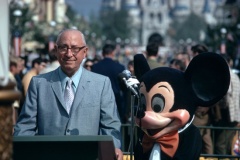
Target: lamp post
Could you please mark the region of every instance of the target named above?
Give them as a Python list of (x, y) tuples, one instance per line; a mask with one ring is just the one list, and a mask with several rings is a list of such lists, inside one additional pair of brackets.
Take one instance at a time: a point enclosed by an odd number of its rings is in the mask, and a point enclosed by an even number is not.
[(49, 53), (52, 49), (54, 49), (55, 42), (54, 39), (54, 34), (53, 34), (55, 29), (56, 23), (55, 21), (50, 21), (49, 23), (52, 31), (49, 37), (48, 45), (48, 49)]
[(19, 28), (20, 27), (19, 24), (20, 18), (22, 15), (22, 11), (18, 9), (14, 11), (13, 14), (16, 18), (15, 23), (15, 27), (13, 33), (13, 42), (14, 52), (16, 56), (20, 56), (21, 52), (21, 32)]
[(226, 35), (227, 31), (226, 28), (221, 28), (221, 36), (222, 40), (221, 38), (220, 52), (223, 54), (227, 53), (226, 52), (226, 42), (225, 38), (226, 40)]

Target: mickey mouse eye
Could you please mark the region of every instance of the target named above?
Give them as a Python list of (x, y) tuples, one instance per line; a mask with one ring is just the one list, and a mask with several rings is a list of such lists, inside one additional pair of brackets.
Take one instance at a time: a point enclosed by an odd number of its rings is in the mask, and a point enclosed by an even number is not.
[(164, 109), (165, 105), (165, 101), (164, 97), (160, 94), (157, 94), (153, 96), (152, 101), (152, 107), (153, 111), (158, 113), (159, 112), (160, 112)]

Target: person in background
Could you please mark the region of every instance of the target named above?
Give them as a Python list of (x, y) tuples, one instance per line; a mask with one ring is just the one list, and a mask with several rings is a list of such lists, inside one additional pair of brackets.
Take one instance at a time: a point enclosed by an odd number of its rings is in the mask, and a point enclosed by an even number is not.
[[(237, 74), (233, 72), (231, 68), (232, 66), (232, 60), (229, 55), (225, 54), (221, 54), (221, 56), (225, 59), (229, 66), (230, 72), (230, 77), (231, 79), (229, 89), (225, 97), (212, 107), (213, 115), (213, 126), (218, 127), (240, 127), (240, 80)], [(214, 136), (215, 134), (215, 139), (214, 148), (215, 154), (227, 154), (231, 155), (232, 151), (232, 142), (233, 138), (237, 131), (233, 130), (216, 130)]]
[(197, 44), (191, 47), (191, 52), (190, 57), (192, 58), (199, 54), (204, 52), (208, 52), (208, 49), (205, 45), (201, 44)]
[(20, 56), (19, 58), (21, 59), (20, 62), (21, 66), (20, 64), (21, 68), (20, 66), (20, 73), (15, 75), (16, 76), (14, 76), (17, 82), (17, 87), (19, 91), (20, 91), (22, 95), (21, 98), (20, 99), (18, 111), (18, 116), (20, 112), (23, 104), (24, 103), (24, 99), (25, 97), (23, 96), (24, 94), (24, 90), (22, 82), (22, 79), (26, 72), (27, 72), (27, 68), (25, 66), (26, 62), (25, 64), (25, 60), (24, 58)]
[[(195, 117), (193, 123), (194, 125), (199, 126), (210, 126), (212, 122), (211, 121), (211, 113), (209, 107), (206, 107), (198, 106), (196, 111), (195, 113)], [(200, 131), (202, 138), (203, 141), (201, 142), (203, 143), (202, 148), (202, 153), (207, 154), (213, 154), (213, 143), (211, 135), (211, 130), (207, 128), (201, 128)], [(198, 54), (204, 53), (208, 51), (207, 47), (203, 46), (205, 45), (198, 44), (196, 45), (191, 47), (192, 55), (195, 56), (200, 55)], [(209, 54), (211, 54), (210, 52)]]
[(180, 60), (175, 58), (171, 60), (169, 66), (169, 67), (177, 69), (181, 71), (185, 71), (186, 67), (184, 63), (185, 62), (183, 62)]
[(115, 55), (115, 51), (116, 47), (114, 44), (105, 44), (102, 49), (102, 55), (104, 58), (97, 63), (92, 66), (92, 72), (94, 72), (109, 77), (111, 82), (117, 105), (119, 114), (120, 114), (121, 121), (124, 123), (125, 119), (125, 101), (126, 103), (124, 96), (125, 98), (125, 90), (122, 88), (118, 78), (118, 75), (124, 71), (125, 69), (125, 67), (121, 64), (118, 62), (114, 60)]
[[(22, 62), (21, 58), (18, 57), (13, 55), (10, 55), (9, 60), (9, 80), (13, 83), (15, 83), (15, 90), (20, 91), (18, 92), (22, 92), (18, 89), (17, 84), (18, 83), (15, 77), (20, 74), (21, 70), (21, 62)], [(15, 101), (14, 102), (12, 106), (13, 108), (13, 124), (14, 126), (18, 118), (18, 111), (20, 107), (20, 99)]]
[(92, 66), (93, 64), (93, 60), (89, 59), (86, 59), (83, 66), (85, 67), (83, 68), (85, 68), (90, 71), (91, 71)]
[(19, 117), (18, 121), (14, 129), (14, 136), (35, 135), (108, 135), (113, 137), (115, 148), (115, 152), (118, 160), (123, 160), (123, 154), (121, 150), (121, 131), (120, 133), (121, 124), (117, 110), (115, 100), (110, 81), (108, 77), (91, 72), (85, 69), (81, 64), (84, 58), (86, 58), (88, 50), (84, 35), (79, 30), (73, 29), (65, 29), (58, 34), (55, 47), (56, 51), (56, 56), (60, 64), (60, 67), (53, 71), (35, 76), (31, 80), (24, 105)]
[(186, 67), (187, 67), (191, 59), (190, 55), (188, 53), (184, 52), (180, 52), (176, 54), (175, 58), (182, 61)]
[(102, 57), (99, 55), (95, 55), (93, 59), (92, 60), (94, 64), (100, 62), (98, 61), (102, 60)]
[(129, 71), (130, 71), (132, 76), (136, 75), (135, 74), (134, 71), (134, 65), (133, 60), (132, 60), (128, 62), (127, 67)]
[(55, 47), (54, 49), (51, 50), (49, 54), (49, 64), (44, 68), (40, 71), (40, 74), (46, 73), (54, 70), (58, 68), (60, 65), (55, 54), (56, 51)]
[(40, 72), (46, 67), (46, 61), (43, 59), (39, 57), (35, 59), (32, 62), (32, 67), (24, 76), (22, 80), (22, 82), (24, 90), (24, 95), (25, 97), (29, 86), (30, 81), (32, 77), (37, 75), (41, 73)]
[(158, 61), (158, 56), (159, 44), (155, 42), (152, 42), (148, 43), (148, 44), (146, 48), (146, 55), (147, 61), (151, 69), (153, 69), (161, 66), (161, 65)]
[(19, 75), (22, 81), (23, 76), (32, 68), (30, 67), (28, 67), (27, 64), (28, 60), (28, 56), (26, 55), (24, 56), (20, 56), (20, 57), (22, 60), (22, 69)]

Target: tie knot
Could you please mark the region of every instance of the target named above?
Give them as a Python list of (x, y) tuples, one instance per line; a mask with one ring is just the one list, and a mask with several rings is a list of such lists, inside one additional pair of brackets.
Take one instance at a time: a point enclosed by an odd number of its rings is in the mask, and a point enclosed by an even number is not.
[(67, 84), (68, 86), (72, 85), (73, 81), (70, 79), (68, 79)]

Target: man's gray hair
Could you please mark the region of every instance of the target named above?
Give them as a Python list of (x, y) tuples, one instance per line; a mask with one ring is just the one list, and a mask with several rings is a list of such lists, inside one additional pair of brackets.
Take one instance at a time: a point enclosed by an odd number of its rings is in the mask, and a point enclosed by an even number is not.
[(69, 28), (71, 29), (64, 29), (61, 31), (59, 33), (56, 40), (56, 44), (58, 44), (59, 41), (62, 34), (67, 31), (77, 31), (81, 34), (83, 43), (86, 45), (85, 37), (84, 36), (82, 32), (77, 29)]

